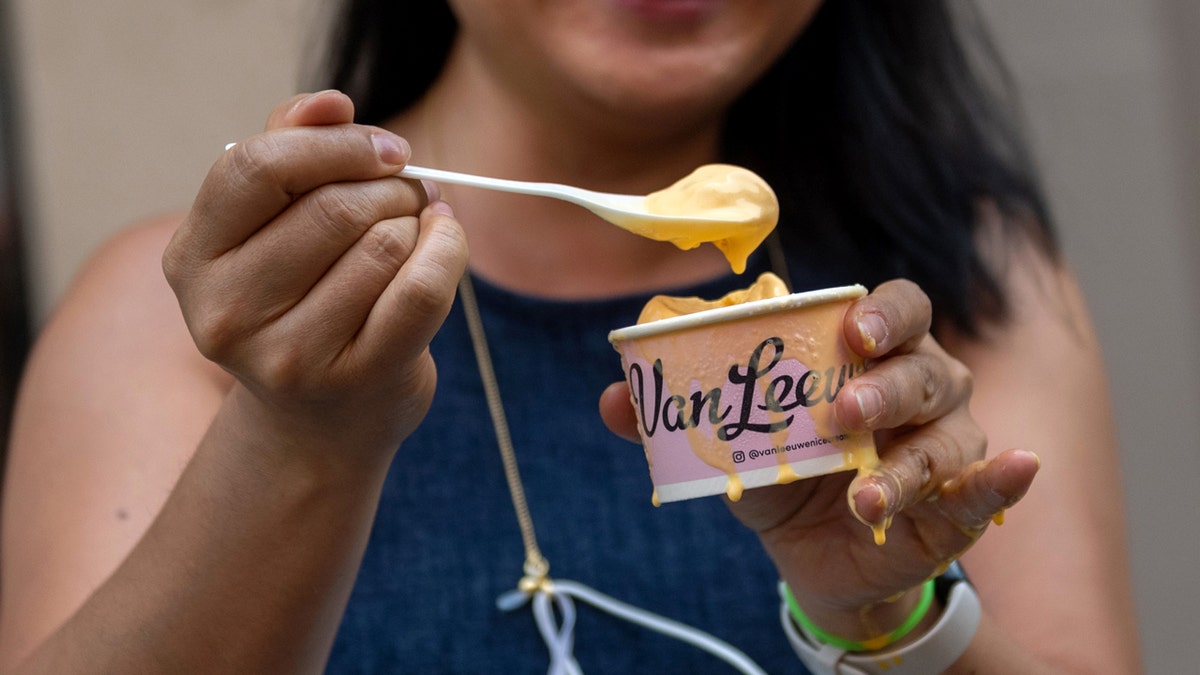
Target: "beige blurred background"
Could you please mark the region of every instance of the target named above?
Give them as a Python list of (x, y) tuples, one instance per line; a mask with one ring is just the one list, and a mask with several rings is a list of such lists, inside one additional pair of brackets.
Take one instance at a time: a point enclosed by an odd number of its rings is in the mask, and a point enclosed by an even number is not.
[[(1134, 578), (1147, 673), (1195, 672), (1195, 618), (1200, 609), (1200, 545), (1195, 533), (1200, 460), (1200, 272), (1191, 261), (1200, 258), (1200, 46), (1200, 4), (1192, 0), (1092, 0), (980, 0), (1022, 89), (1028, 125), (1067, 249), (1084, 283), (1108, 357), (1123, 446)], [(95, 0), (13, 0), (27, 171), (30, 254), (36, 321), (42, 322), (87, 254), (118, 227), (162, 210), (186, 208), (207, 167), (228, 141), (258, 131), (270, 106), (299, 88), (302, 61), (312, 55), (322, 19), (318, 0)], [(1062, 626), (1062, 639), (1071, 640), (1071, 626)], [(1046, 378), (1070, 376), (1047, 371)]]

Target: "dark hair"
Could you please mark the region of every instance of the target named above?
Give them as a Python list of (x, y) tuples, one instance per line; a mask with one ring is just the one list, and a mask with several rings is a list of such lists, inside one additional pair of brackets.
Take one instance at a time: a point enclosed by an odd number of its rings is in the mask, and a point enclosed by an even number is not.
[[(320, 64), (328, 73), (318, 76), (325, 80), (321, 85), (342, 90), (354, 100), (357, 121), (366, 124), (379, 124), (409, 107), (423, 95), (439, 74), (449, 53), (457, 28), (457, 22), (445, 0), (419, 0), (415, 2), (399, 2), (391, 0), (344, 0), (338, 11), (331, 38), (328, 63)], [(402, 36), (397, 36), (397, 27), (408, 27)]]
[[(974, 335), (984, 320), (1002, 321), (1009, 311), (1001, 282), (982, 260), (976, 239), (981, 206), (989, 201), (999, 211), (1008, 237), (1025, 236), (1053, 259), (1058, 249), (1042, 195), (1010, 109), (1013, 87), (977, 17), (964, 3), (941, 0), (882, 2), (875, 0), (828, 0), (796, 43), (732, 108), (723, 134), (723, 159), (758, 171), (777, 191), (784, 221), (778, 230), (788, 255), (837, 279), (870, 285), (901, 276), (919, 283), (934, 303), (936, 318)], [(443, 2), (402, 3), (346, 0), (333, 46), (329, 85), (344, 90), (356, 101), (361, 122), (380, 123), (415, 102), (439, 73), (456, 29), (455, 19)], [(406, 39), (394, 39), (394, 26), (412, 26)]]
[(23, 163), (17, 153), (18, 125), (17, 86), (13, 51), (10, 47), (13, 26), (6, 6), (0, 4), (0, 482), (3, 478), (6, 451), (19, 379), (32, 341), (32, 331), (22, 225)]

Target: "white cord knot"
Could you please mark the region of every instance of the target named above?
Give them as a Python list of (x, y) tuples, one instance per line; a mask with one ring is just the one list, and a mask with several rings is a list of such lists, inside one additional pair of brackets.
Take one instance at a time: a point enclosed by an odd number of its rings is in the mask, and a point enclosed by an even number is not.
[(731, 645), (703, 631), (617, 600), (580, 583), (568, 580), (552, 580), (545, 576), (535, 577), (527, 575), (520, 580), (518, 587), (501, 595), (497, 600), (497, 606), (503, 611), (513, 611), (525, 605), (532, 597), (533, 611), (536, 623), (550, 654), (549, 675), (582, 675), (582, 671), (573, 654), (576, 611), (573, 599), (577, 599), (619, 618), (691, 644), (710, 653), (728, 663), (745, 675), (767, 675), (764, 671), (745, 654)]
[[(540, 576), (526, 575), (520, 579), (516, 589), (505, 593), (497, 599), (497, 606), (504, 611), (513, 611), (523, 606), (532, 598), (534, 615), (537, 626), (550, 654), (549, 675), (582, 675), (582, 671), (573, 654), (575, 616), (577, 612), (569, 594), (558, 593), (556, 584), (544, 574)], [(561, 626), (557, 621), (561, 617)]]

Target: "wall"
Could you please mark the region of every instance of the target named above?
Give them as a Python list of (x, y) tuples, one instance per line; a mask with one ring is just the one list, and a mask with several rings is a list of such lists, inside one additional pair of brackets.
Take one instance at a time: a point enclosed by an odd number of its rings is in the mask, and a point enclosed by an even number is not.
[[(1134, 579), (1148, 673), (1189, 672), (1194, 666), (1191, 629), (1200, 599), (1200, 554), (1193, 531), (1195, 485), (1200, 483), (1200, 337), (1200, 280), (1191, 260), (1200, 259), (1200, 133), (1200, 44), (1193, 39), (1200, 22), (1200, 5), (1187, 0), (1069, 2), (1065, 0), (980, 0), (1023, 91), (1029, 127), (1068, 251), (1092, 304), (1115, 392), (1124, 457)], [(258, 129), (269, 106), (293, 91), (317, 3), (303, 0), (178, 0), (174, 2), (15, 0), (20, 60), (23, 65), (34, 224), (32, 262), (39, 318), (45, 316), (86, 254), (117, 227), (160, 210), (186, 207), (206, 169), (225, 142)]]
[(1197, 178), (1200, 87), (1200, 60), (1193, 36), (1200, 23), (1199, 7), (1189, 0), (1134, 3), (1106, 0), (1083, 4), (1066, 0), (985, 0), (982, 5), (1023, 91), (1034, 146), (1046, 176), (1066, 248), (1088, 296), (1106, 354), (1117, 407), (1127, 493), (1131, 551), (1147, 673), (1194, 672), (1195, 659), (1189, 655), (1196, 606), (1200, 606), (1200, 546), (1188, 527), (1197, 509), (1190, 497), (1200, 477), (1200, 355), (1200, 269), (1192, 262), (1200, 257), (1200, 182)]
[(31, 135), (26, 153), (34, 191), (33, 268), (37, 306), (42, 317), (60, 295), (77, 267), (102, 239), (121, 226), (165, 210), (186, 208), (211, 163), (227, 142), (259, 131), (272, 105), (294, 93), (316, 3), (305, 0), (210, 0), (74, 2), (70, 0), (14, 0), (26, 101), (25, 124)]

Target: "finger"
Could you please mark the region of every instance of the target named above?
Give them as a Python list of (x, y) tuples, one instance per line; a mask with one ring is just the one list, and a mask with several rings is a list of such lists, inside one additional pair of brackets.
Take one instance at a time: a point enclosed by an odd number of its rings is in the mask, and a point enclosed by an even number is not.
[(960, 411), (919, 427), (911, 432), (892, 439), (880, 452), (879, 464), (867, 474), (855, 478), (847, 492), (854, 515), (869, 526), (886, 526), (897, 513), (936, 494), (949, 481), (960, 475), (965, 466), (982, 458), (986, 451), (986, 436), (966, 411)]
[[(312, 293), (330, 270), (376, 223), (418, 213), (425, 195), (413, 181), (389, 178), (358, 184), (343, 183), (325, 186), (311, 193), (236, 249), (200, 266), (204, 279), (176, 287), (181, 303), (187, 307), (188, 323), (201, 352), (213, 360), (231, 358), (244, 347), (246, 337), (295, 312), (283, 325), (298, 330), (328, 329), (332, 318), (298, 311)], [(346, 296), (364, 293), (364, 288), (349, 289), (342, 299), (328, 304), (326, 311), (356, 310), (355, 305), (338, 305)], [(373, 287), (367, 291), (372, 302), (381, 290)], [(300, 316), (309, 318), (312, 325), (294, 323)], [(339, 274), (336, 279), (348, 279), (352, 274)]]
[(908, 280), (893, 280), (880, 285), (874, 291), (855, 302), (845, 316), (843, 329), (850, 347), (863, 357), (874, 357), (893, 352), (907, 352), (915, 349), (929, 331), (932, 320), (932, 309), (929, 299), (917, 285)]
[(256, 280), (253, 290), (261, 306), (286, 310), (307, 293), (346, 252), (380, 222), (415, 215), (425, 204), (425, 194), (417, 182), (391, 178), (371, 181), (325, 185), (307, 194), (279, 217), (257, 232), (230, 256), (227, 265), (239, 267), (239, 275)]
[[(364, 183), (342, 183), (325, 186), (310, 193), (236, 249), (199, 268), (206, 271), (202, 284), (186, 284), (178, 290), (181, 302), (189, 307), (194, 337), (215, 355), (225, 351), (221, 344), (234, 345), (243, 337), (271, 324), (299, 306), (337, 262), (376, 223), (413, 214), (419, 211), (424, 195), (419, 185), (393, 177)], [(315, 316), (314, 325), (328, 320)], [(377, 288), (371, 298), (377, 297), (381, 289)]]
[(264, 130), (268, 131), (274, 129), (295, 126), (320, 126), (352, 123), (354, 119), (354, 105), (350, 98), (344, 94), (333, 89), (318, 92), (298, 94), (276, 106), (270, 113)]
[(401, 361), (414, 359), (424, 351), (448, 313), (459, 281), (466, 269), (468, 254), (465, 235), (448, 204), (438, 201), (429, 205), (420, 213), (417, 243), (408, 260), (401, 266), (373, 306), (353, 347), (371, 354), (387, 354), (388, 358)]
[(635, 443), (640, 443), (640, 438), (637, 427), (638, 423), (635, 411), (631, 401), (629, 388), (626, 382), (615, 382), (610, 385), (601, 393), (599, 404), (599, 408), (602, 419), (609, 430), (620, 437)]
[(938, 510), (967, 533), (978, 533), (1007, 509), (1013, 506), (1027, 493), (1040, 467), (1040, 461), (1035, 453), (1013, 448), (989, 460), (976, 462), (968, 466), (964, 472), (946, 482), (941, 488), (937, 502)]
[(891, 429), (905, 425), (922, 424), (947, 414), (968, 402), (973, 388), (973, 375), (965, 365), (948, 355), (932, 337), (926, 335), (919, 349), (873, 363), (872, 367), (850, 380), (834, 401), (834, 412), (839, 423), (844, 429), (853, 431)]
[[(381, 220), (366, 229), (292, 310), (277, 329), (284, 332), (304, 331), (305, 349), (311, 353), (326, 355), (331, 362), (348, 356), (347, 348), (362, 329), (374, 305), (416, 248), (420, 224), (416, 215)], [(333, 372), (344, 372), (350, 379), (365, 375), (350, 362)], [(324, 364), (309, 363), (310, 367)]]
[(212, 259), (240, 244), (299, 197), (322, 185), (340, 182), (369, 180), (392, 175), (402, 167), (411, 154), (406, 140), (382, 129), (352, 125), (337, 125), (328, 127), (295, 127), (279, 129), (252, 137), (227, 150), (218, 160), (202, 185), (194, 205), (179, 232), (180, 247), (203, 259)]

